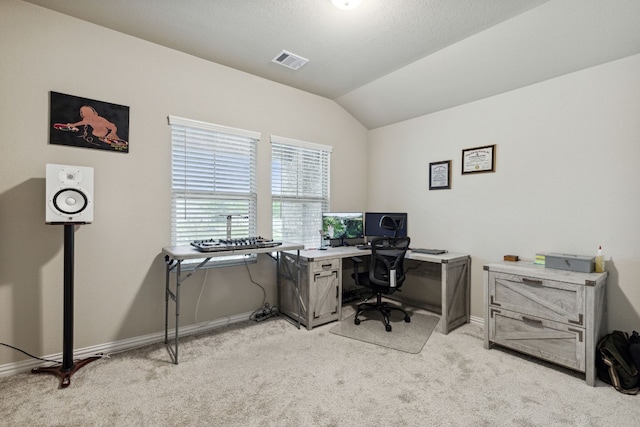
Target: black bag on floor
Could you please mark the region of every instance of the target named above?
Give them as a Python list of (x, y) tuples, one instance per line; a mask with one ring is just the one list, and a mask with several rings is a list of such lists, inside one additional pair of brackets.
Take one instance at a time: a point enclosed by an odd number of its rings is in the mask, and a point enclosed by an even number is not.
[[(631, 357), (635, 364), (636, 368), (640, 369), (640, 336), (637, 331), (633, 331), (632, 335), (629, 338), (629, 350)], [(639, 380), (639, 386), (640, 384), (640, 378)]]
[(615, 387), (617, 391), (626, 394), (636, 394), (640, 391), (638, 370), (629, 350), (630, 342), (627, 332), (617, 331), (613, 331), (612, 333), (604, 336), (597, 344), (597, 350), (596, 365), (598, 377), (603, 381)]

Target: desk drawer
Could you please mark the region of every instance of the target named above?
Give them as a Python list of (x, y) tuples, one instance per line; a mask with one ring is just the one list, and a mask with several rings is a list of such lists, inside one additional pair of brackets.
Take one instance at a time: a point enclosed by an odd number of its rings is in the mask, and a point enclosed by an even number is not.
[(334, 259), (328, 259), (324, 260), (314, 261), (310, 263), (310, 267), (311, 273), (317, 273), (325, 271), (340, 270), (340, 261), (339, 257)]
[(584, 327), (584, 314), (585, 308), (584, 287), (575, 284), (511, 274), (490, 272), (489, 289), (489, 302), (491, 307), (505, 309), (540, 318), (547, 319), (578, 326)]

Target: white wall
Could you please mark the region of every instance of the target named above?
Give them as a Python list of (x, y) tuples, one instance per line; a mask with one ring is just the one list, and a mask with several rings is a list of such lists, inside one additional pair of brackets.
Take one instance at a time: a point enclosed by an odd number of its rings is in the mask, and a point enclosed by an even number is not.
[[(595, 255), (598, 245), (602, 245), (607, 259), (609, 328), (630, 331), (640, 328), (640, 167), (640, 54), (490, 98), (371, 131), (369, 135), (370, 170), (393, 170), (393, 179), (383, 174), (371, 176), (368, 204), (369, 209), (396, 209), (402, 205), (409, 213), (409, 229), (413, 247), (435, 247), (472, 254), (472, 315), (482, 318), (483, 291), (482, 264), (501, 260), (504, 254), (516, 254), (526, 260), (532, 260), (538, 251)], [(461, 149), (497, 144), (496, 172), (461, 176)], [(452, 190), (428, 190), (429, 162), (452, 160)]]
[[(257, 131), (264, 135), (259, 147), (259, 234), (270, 235), (269, 134), (273, 134), (335, 146), (332, 158), (332, 208), (339, 210), (407, 210), (414, 246), (439, 247), (472, 254), (472, 315), (482, 317), (482, 265), (510, 253), (531, 260), (537, 250), (591, 254), (602, 243), (608, 260), (610, 329), (636, 330), (640, 322), (640, 245), (638, 224), (640, 173), (640, 56), (627, 58), (477, 102), (368, 132), (334, 102), (133, 38), (16, 0), (0, 1), (0, 298), (0, 340), (42, 356), (62, 351), (62, 227), (44, 225), (45, 163), (61, 163), (95, 167), (95, 223), (76, 229), (75, 348), (81, 348), (162, 331), (164, 324), (164, 264), (159, 250), (169, 243), (170, 212), (169, 133), (166, 116), (174, 115)], [(130, 106), (130, 154), (48, 145), (48, 114), (49, 90)], [(183, 288), (182, 321), (186, 325), (250, 311), (260, 305), (263, 291), (250, 283), (245, 267), (214, 270), (194, 275)], [(496, 173), (460, 176), (461, 149), (490, 144), (497, 144)], [(442, 160), (453, 160), (452, 190), (428, 191), (428, 163)], [(271, 304), (275, 298), (273, 262), (266, 258), (251, 267), (253, 278), (266, 285)], [(22, 354), (1, 347), (0, 365), (25, 359)], [(390, 170), (390, 174), (373, 174), (368, 183), (368, 168)], [(202, 297), (196, 317), (196, 304), (202, 289)], [(359, 160), (369, 152), (369, 162)]]
[[(258, 233), (266, 237), (271, 235), (270, 168), (270, 133), (333, 146), (331, 187), (332, 209), (361, 210), (366, 204), (366, 162), (359, 161), (366, 149), (367, 130), (332, 101), (209, 62), (15, 0), (0, 1), (0, 221), (0, 340), (40, 356), (62, 352), (63, 227), (45, 224), (45, 165), (50, 162), (95, 167), (95, 223), (75, 229), (75, 348), (82, 348), (162, 331), (164, 327), (164, 261), (159, 251), (170, 243), (170, 131), (166, 116), (173, 115), (261, 132), (262, 140), (259, 144), (259, 208)], [(126, 154), (48, 144), (49, 91), (58, 92), (130, 106), (130, 153)], [(196, 319), (200, 322), (259, 309), (263, 295), (259, 288), (251, 283), (244, 267), (210, 270), (205, 284), (203, 272), (194, 275), (182, 288), (182, 326), (195, 323), (197, 299), (203, 289)], [(275, 304), (275, 266), (267, 256), (257, 265), (250, 265), (253, 279), (266, 287), (270, 304)], [(24, 359), (23, 355), (0, 346), (0, 365)]]

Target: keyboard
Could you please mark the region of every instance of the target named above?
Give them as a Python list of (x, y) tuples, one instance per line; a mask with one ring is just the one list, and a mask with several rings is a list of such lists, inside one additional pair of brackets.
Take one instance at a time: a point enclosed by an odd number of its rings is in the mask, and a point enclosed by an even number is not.
[(196, 240), (191, 243), (196, 249), (202, 252), (209, 252), (230, 251), (248, 249), (277, 247), (283, 243), (260, 237), (246, 237), (248, 238), (232, 239), (218, 239)]
[(362, 250), (369, 250), (371, 249), (371, 245), (356, 245), (357, 249)]
[(429, 249), (417, 248), (413, 248), (410, 250), (414, 253), (424, 254), (435, 255), (447, 253), (447, 251), (446, 250), (438, 249)]

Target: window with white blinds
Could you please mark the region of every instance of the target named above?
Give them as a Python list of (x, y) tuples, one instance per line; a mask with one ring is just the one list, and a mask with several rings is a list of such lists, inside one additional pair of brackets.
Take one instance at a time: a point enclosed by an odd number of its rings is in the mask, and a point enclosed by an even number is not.
[(273, 238), (277, 240), (300, 243), (308, 247), (318, 247), (321, 243), (322, 211), (329, 211), (330, 157), (332, 147), (271, 135), (272, 151), (272, 212)]
[(259, 133), (196, 121), (173, 116), (169, 116), (172, 134), (172, 172), (171, 241), (172, 245), (189, 245), (193, 240), (238, 238), (256, 236), (257, 222), (257, 186), (256, 179), (257, 157), (257, 142), (260, 137)]

